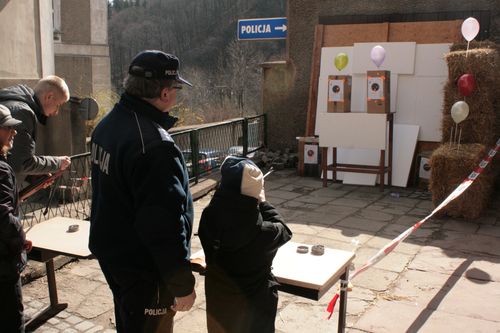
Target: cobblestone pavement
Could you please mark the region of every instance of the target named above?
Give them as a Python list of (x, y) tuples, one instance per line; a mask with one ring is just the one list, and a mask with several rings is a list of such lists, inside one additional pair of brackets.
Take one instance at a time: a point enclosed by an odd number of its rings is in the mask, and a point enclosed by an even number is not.
[[(477, 221), (446, 218), (430, 220), (374, 267), (359, 275), (353, 282), (354, 286), (348, 297), (347, 316), (347, 332), (500, 332), (500, 264), (500, 199), (497, 195), (490, 209)], [(374, 187), (330, 184), (324, 189), (319, 179), (296, 177), (294, 170), (276, 172), (266, 179), (266, 195), (268, 200), (279, 208), (294, 233), (292, 241), (310, 244), (321, 244), (332, 248), (355, 251), (354, 267), (358, 267), (391, 240), (431, 211), (431, 199), (428, 193), (412, 189), (388, 188), (383, 192)], [(59, 300), (68, 303), (68, 308), (41, 326), (36, 332), (114, 332), (113, 306), (111, 294), (95, 260), (78, 260), (66, 264), (56, 271)], [(276, 319), (276, 332), (337, 332), (337, 312), (330, 321), (326, 320), (326, 306), (336, 291), (335, 286), (317, 302), (280, 292), (279, 313)], [(206, 332), (203, 277), (197, 275), (197, 300), (192, 311), (176, 314), (175, 332)], [(46, 277), (30, 281), (23, 288), (26, 312), (30, 317), (49, 304)], [(195, 201), (196, 223), (210, 199), (209, 195)], [(193, 251), (200, 249), (199, 240), (194, 236)]]

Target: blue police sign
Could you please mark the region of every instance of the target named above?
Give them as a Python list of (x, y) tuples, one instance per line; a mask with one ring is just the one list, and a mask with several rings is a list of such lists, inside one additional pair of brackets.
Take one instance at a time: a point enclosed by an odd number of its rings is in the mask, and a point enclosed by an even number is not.
[(238, 20), (238, 40), (255, 40), (278, 39), (285, 39), (287, 36), (287, 18), (281, 17), (277, 18), (248, 19)]

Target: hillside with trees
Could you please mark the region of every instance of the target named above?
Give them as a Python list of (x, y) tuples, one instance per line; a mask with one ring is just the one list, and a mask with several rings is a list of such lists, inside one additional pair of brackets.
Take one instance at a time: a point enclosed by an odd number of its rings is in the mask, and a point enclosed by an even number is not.
[(261, 70), (259, 66), (261, 62), (284, 59), (285, 41), (237, 41), (237, 19), (251, 18), (278, 17), (285, 16), (285, 0), (274, 1), (260, 0), (128, 0), (114, 0), (109, 2), (109, 37), (112, 83), (119, 92), (130, 61), (135, 54), (145, 49), (158, 49), (177, 55), (181, 60), (181, 73), (196, 87), (183, 90), (179, 96), (179, 104), (174, 112), (180, 119), (180, 125), (195, 124), (222, 120), (234, 117), (253, 115), (261, 111)]

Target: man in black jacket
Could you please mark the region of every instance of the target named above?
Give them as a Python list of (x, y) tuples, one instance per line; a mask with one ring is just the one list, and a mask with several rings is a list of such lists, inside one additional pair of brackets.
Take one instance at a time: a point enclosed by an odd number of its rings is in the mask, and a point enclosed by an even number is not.
[(43, 156), (35, 154), (38, 123), (45, 125), (48, 117), (52, 117), (57, 115), (61, 106), (69, 100), (69, 90), (64, 80), (56, 76), (47, 76), (39, 81), (33, 89), (23, 84), (0, 89), (0, 103), (9, 108), (13, 117), (23, 122), (17, 129), (16, 143), (8, 158), (8, 162), (14, 170), (19, 188), (24, 188), (23, 183), (28, 176), (40, 176), (60, 170), (65, 170), (71, 163), (69, 156)]
[(192, 231), (193, 205), (189, 187), (189, 179), (183, 155), (167, 131), (177, 120), (167, 113), (176, 102), (177, 90), (190, 83), (179, 76), (179, 61), (177, 57), (160, 51), (143, 51), (132, 60), (127, 77), (124, 82), (125, 91), (120, 100), (95, 128), (92, 137), (92, 185), (93, 191), (89, 248), (98, 260), (114, 297), (117, 332), (173, 332), (173, 317), (176, 311), (188, 311), (193, 305), (196, 295), (194, 289), (195, 280), (190, 267), (190, 239)]
[(205, 287), (207, 310), (207, 325), (209, 333), (270, 333), (275, 331), (275, 318), (277, 311), (278, 295), (277, 291), (278, 283), (271, 271), (271, 265), (279, 247), (291, 239), (292, 233), (274, 207), (265, 200), (263, 175), (259, 168), (251, 161), (244, 158), (228, 156), (221, 166), (221, 183), (210, 203), (204, 210), (200, 221), (199, 234), (205, 255), (207, 266), (205, 281)]
[(0, 293), (1, 297), (0, 306), (0, 328), (2, 332), (24, 332), (22, 294), (20, 274), (26, 264), (26, 251), (31, 250), (32, 243), (26, 239), (23, 227), (18, 217), (18, 194), (16, 186), (16, 179), (13, 170), (6, 161), (7, 152), (12, 148), (14, 137), (17, 133), (15, 129), (22, 123), (12, 117), (9, 110), (4, 106), (0, 104)]

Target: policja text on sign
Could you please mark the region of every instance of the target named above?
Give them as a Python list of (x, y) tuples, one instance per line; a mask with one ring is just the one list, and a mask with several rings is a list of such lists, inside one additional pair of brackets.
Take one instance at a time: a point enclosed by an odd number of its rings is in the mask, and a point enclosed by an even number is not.
[(250, 19), (243, 19), (238, 21), (238, 40), (253, 40), (276, 39), (285, 39), (287, 35), (287, 19), (283, 17), (278, 18)]

